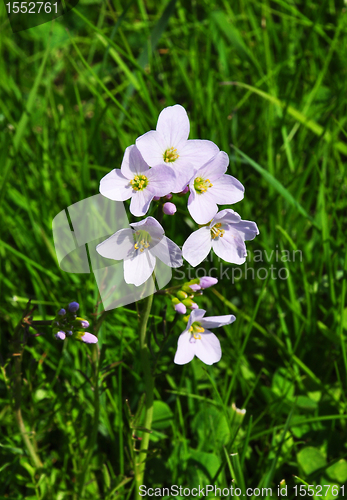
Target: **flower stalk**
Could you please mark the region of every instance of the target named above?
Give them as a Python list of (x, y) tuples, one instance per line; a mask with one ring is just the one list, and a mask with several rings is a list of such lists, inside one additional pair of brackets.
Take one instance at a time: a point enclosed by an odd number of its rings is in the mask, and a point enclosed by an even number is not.
[(22, 363), (23, 345), (21, 341), (21, 333), (24, 327), (23, 324), (29, 315), (30, 307), (30, 301), (29, 301), (23, 314), (21, 319), (15, 329), (13, 338), (14, 352), (13, 351), (14, 363), (13, 392), (14, 410), (15, 418), (24, 444), (28, 452), (35, 467), (38, 469), (44, 467), (30, 439), (23, 419), (21, 410), (22, 392), (22, 378), (21, 371)]
[(150, 353), (147, 341), (147, 326), (153, 300), (154, 280), (150, 279), (151, 292), (143, 301), (143, 305), (140, 311), (139, 308), (139, 335), (141, 358), (142, 367), (144, 376), (145, 388), (145, 416), (143, 426), (146, 430), (142, 438), (140, 449), (135, 466), (135, 499), (141, 498), (139, 494), (139, 488), (143, 483), (145, 468), (149, 444), (149, 440), (153, 417), (154, 379), (151, 368)]

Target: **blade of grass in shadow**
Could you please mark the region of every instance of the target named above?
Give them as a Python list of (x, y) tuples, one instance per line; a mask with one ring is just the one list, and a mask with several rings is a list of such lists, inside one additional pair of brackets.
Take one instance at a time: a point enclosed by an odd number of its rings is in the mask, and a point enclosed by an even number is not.
[(321, 228), (306, 211), (302, 206), (281, 183), (266, 170), (240, 150), (236, 146), (232, 146), (234, 150), (254, 168), (257, 172), (261, 174), (268, 184), (274, 187), (280, 195), (284, 198), (301, 213), (304, 217), (308, 219), (316, 229), (321, 230)]

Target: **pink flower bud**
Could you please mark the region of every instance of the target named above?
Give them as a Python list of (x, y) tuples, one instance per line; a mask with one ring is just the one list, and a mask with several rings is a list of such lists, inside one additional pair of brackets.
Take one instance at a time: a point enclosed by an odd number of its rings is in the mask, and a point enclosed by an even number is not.
[(197, 284), (193, 284), (188, 286), (195, 292), (201, 289), (201, 286)]
[(159, 201), (160, 200), (160, 196), (154, 196), (153, 199), (153, 201)]
[(171, 200), (173, 196), (170, 192), (169, 194), (168, 194), (164, 197), (168, 200)]
[(210, 287), (218, 283), (218, 279), (209, 276), (205, 276), (201, 278), (200, 279), (200, 287), (203, 289)]
[(80, 340), (86, 343), (97, 343), (98, 341), (97, 337), (91, 333), (85, 332), (83, 336), (80, 337)]
[(184, 195), (188, 193), (189, 191), (189, 187), (188, 185), (181, 191), (183, 192), (179, 193), (180, 195)]
[(181, 303), (175, 305), (175, 310), (180, 314), (185, 314), (186, 312), (186, 307), (183, 303), (179, 302)]
[(167, 215), (174, 215), (177, 210), (176, 205), (170, 202), (168, 202), (163, 205), (163, 212)]

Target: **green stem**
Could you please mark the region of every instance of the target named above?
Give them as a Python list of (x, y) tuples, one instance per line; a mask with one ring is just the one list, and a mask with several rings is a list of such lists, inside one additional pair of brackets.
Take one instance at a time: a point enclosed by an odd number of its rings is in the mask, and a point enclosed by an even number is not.
[[(149, 444), (150, 430), (151, 430), (153, 415), (153, 402), (154, 380), (151, 369), (149, 347), (148, 349), (146, 334), (148, 320), (153, 300), (153, 293), (151, 293), (143, 300), (143, 307), (140, 313), (140, 321), (139, 330), (141, 357), (142, 367), (144, 375), (145, 389), (146, 398), (145, 403), (145, 417), (143, 426), (146, 430), (143, 435), (140, 450), (135, 467), (135, 499), (141, 499), (139, 488), (143, 483), (147, 455)], [(152, 292), (153, 292), (154, 284), (151, 279)]]
[(14, 410), (16, 422), (24, 444), (36, 468), (42, 468), (43, 466), (41, 461), (28, 435), (23, 419), (21, 410), (22, 390), (21, 392), (22, 383), (21, 385), (22, 380), (21, 371), (23, 347), (21, 340), (21, 333), (23, 330), (23, 321), (29, 312), (30, 307), (30, 303), (29, 301), (21, 319), (15, 329), (13, 338), (14, 350), (13, 356), (14, 358), (14, 367), (13, 390)]

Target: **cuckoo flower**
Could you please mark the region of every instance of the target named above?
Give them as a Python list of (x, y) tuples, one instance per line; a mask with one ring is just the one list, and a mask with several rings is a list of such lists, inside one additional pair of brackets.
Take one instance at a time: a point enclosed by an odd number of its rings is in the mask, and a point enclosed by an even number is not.
[(124, 272), (124, 279), (127, 284), (132, 284), (139, 286), (148, 280), (154, 270), (157, 257), (169, 267), (180, 267), (183, 263), (180, 249), (177, 245), (164, 235), (164, 230), (157, 220), (152, 217), (148, 217), (139, 222), (130, 224), (131, 228), (121, 229), (106, 240), (97, 246), (97, 252), (104, 257), (116, 260), (123, 260)]
[(228, 262), (238, 264), (244, 263), (247, 255), (245, 241), (254, 239), (259, 232), (255, 222), (247, 221), (243, 221), (239, 215), (231, 209), (225, 209), (216, 214), (210, 223), (194, 232), (188, 237), (183, 246), (182, 251), (183, 257), (194, 267), (201, 263), (205, 259), (212, 248), (218, 257)]
[(131, 198), (130, 210), (132, 214), (139, 217), (145, 215), (148, 210), (150, 203), (155, 196), (161, 197), (167, 194), (175, 185), (175, 175), (172, 169), (164, 165), (159, 165), (154, 169), (150, 169), (138, 150), (134, 144), (126, 149), (122, 162), (121, 169), (115, 169), (100, 180), (100, 193), (111, 200), (124, 201)]
[(190, 194), (188, 201), (188, 209), (193, 219), (199, 224), (207, 224), (214, 216), (218, 210), (217, 204), (231, 204), (236, 203), (242, 200), (244, 196), (244, 187), (236, 178), (225, 174), (229, 163), (229, 156), (221, 150), (216, 156), (211, 159), (195, 173), (189, 184)]
[(234, 315), (215, 316), (204, 318), (206, 310), (200, 309), (196, 309), (191, 312), (186, 329), (183, 331), (178, 340), (177, 350), (175, 355), (174, 362), (181, 365), (190, 362), (196, 356), (206, 364), (210, 365), (221, 360), (221, 349), (219, 340), (209, 329), (231, 324), (236, 319)]
[(208, 140), (188, 140), (190, 128), (188, 116), (184, 108), (178, 104), (173, 106), (163, 109), (158, 118), (157, 126), (155, 131), (150, 131), (139, 137), (136, 141), (136, 146), (140, 151), (145, 161), (152, 167), (158, 168), (157, 165), (161, 164), (165, 164), (172, 168), (176, 174), (176, 185), (172, 192), (181, 192), (186, 187), (194, 173), (198, 169), (219, 152), (219, 148), (214, 143)]

